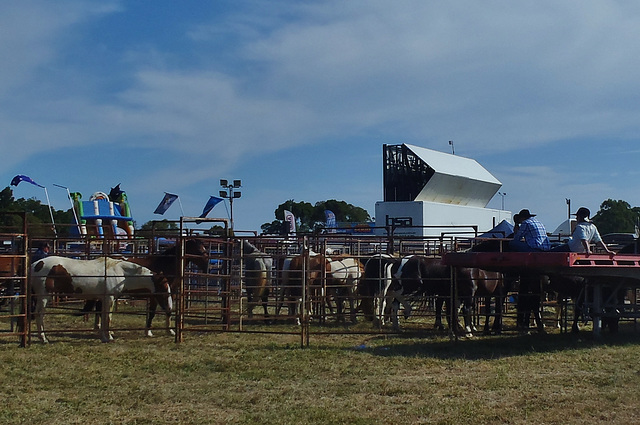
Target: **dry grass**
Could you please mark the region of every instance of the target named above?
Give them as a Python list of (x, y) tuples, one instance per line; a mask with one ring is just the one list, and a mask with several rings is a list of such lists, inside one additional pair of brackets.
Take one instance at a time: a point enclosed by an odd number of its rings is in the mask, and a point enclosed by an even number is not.
[(487, 424), (548, 424), (639, 423), (640, 417), (636, 394), (640, 393), (640, 340), (637, 334), (606, 335), (594, 342), (588, 334), (507, 335), (452, 342), (442, 337), (342, 335), (313, 335), (311, 348), (301, 349), (299, 335), (240, 334), (236, 333), (187, 334), (185, 343), (177, 345), (167, 335), (145, 340), (138, 332), (121, 332), (115, 343), (101, 344), (94, 334), (56, 334), (47, 346), (34, 342), (30, 348), (20, 349), (14, 341), (0, 343), (4, 402), (0, 408), (0, 422), (10, 424), (150, 424), (159, 423), (204, 424)]

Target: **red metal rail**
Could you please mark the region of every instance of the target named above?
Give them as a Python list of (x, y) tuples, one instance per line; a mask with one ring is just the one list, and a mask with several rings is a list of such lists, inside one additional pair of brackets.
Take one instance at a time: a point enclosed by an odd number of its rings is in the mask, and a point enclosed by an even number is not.
[(586, 276), (598, 276), (621, 277), (640, 279), (640, 255), (619, 255), (613, 256), (598, 254), (589, 255), (578, 253), (550, 252), (535, 252), (531, 253), (517, 252), (452, 252), (443, 255), (443, 262), (448, 265), (456, 267), (470, 267), (502, 272), (519, 271), (525, 270), (538, 272), (542, 274), (566, 274)]

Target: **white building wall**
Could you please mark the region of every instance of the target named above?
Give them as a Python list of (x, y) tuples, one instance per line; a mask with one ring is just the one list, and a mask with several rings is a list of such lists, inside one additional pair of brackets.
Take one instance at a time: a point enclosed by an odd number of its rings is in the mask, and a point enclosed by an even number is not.
[[(393, 235), (404, 236), (441, 236), (444, 232), (448, 235), (473, 236), (473, 225), (477, 226), (478, 232), (482, 233), (492, 229), (496, 225), (503, 220), (512, 221), (510, 211), (490, 209), (486, 208), (436, 203), (423, 201), (389, 202), (378, 201), (375, 207), (376, 228), (384, 227), (390, 223), (397, 224)], [(386, 233), (382, 228), (376, 231), (381, 234)], [(415, 227), (400, 227), (402, 223)], [(450, 226), (465, 226), (458, 228), (454, 228)], [(420, 227), (422, 226), (435, 226), (433, 227)]]

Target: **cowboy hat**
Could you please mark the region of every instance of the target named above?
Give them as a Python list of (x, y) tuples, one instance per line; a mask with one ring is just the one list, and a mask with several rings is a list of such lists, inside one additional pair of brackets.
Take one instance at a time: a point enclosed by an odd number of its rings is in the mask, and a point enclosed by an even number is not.
[(588, 208), (584, 207), (580, 207), (574, 215), (577, 217), (585, 218), (589, 218), (590, 216), (590, 211)]
[(531, 214), (529, 210), (527, 209), (522, 209), (518, 214), (519, 218), (524, 221), (525, 220), (529, 219), (528, 218), (534, 217), (537, 215), (535, 214)]

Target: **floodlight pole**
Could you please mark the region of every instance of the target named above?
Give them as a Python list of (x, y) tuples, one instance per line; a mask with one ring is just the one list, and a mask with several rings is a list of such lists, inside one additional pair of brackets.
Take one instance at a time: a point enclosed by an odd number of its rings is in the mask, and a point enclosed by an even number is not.
[(54, 217), (48, 193), (47, 188), (43, 186), (44, 191), (47, 202), (48, 208), (50, 215), (51, 218), (53, 231), (55, 236), (57, 237), (57, 231), (56, 229)]
[(73, 201), (70, 194), (69, 188), (61, 185), (55, 184), (52, 185), (61, 188), (66, 189), (67, 195), (70, 202), (73, 215), (78, 228), (79, 235), (82, 235), (81, 228), (80, 230), (80, 225)]
[(230, 208), (230, 227), (232, 231), (234, 229), (233, 210), (233, 202), (234, 198), (240, 198), (242, 193), (238, 190), (242, 185), (241, 180), (235, 180), (231, 183), (225, 179), (220, 179), (220, 186), (224, 189), (219, 192), (220, 197), (225, 198), (229, 200)]
[(505, 209), (504, 198), (507, 194), (504, 192), (498, 192), (498, 193), (501, 197), (501, 208), (504, 212)]

